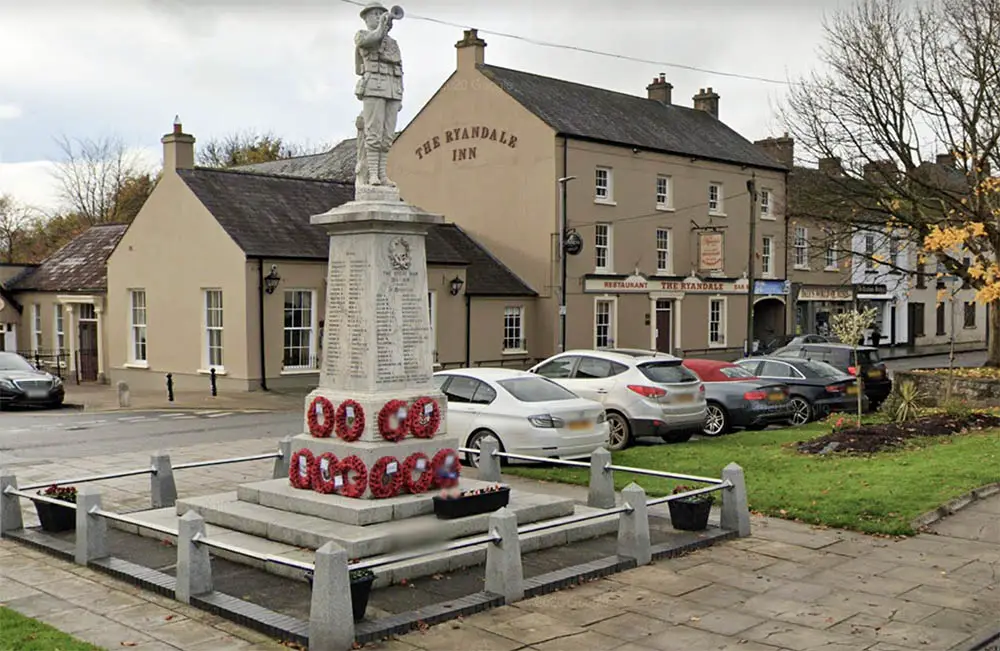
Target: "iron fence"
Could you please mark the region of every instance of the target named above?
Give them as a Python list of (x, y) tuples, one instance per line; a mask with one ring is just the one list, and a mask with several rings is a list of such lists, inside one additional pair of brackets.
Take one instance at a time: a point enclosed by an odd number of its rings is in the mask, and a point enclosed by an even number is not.
[(38, 349), (30, 351), (14, 351), (34, 366), (36, 370), (48, 372), (62, 379), (66, 377), (70, 369), (70, 356), (68, 351)]

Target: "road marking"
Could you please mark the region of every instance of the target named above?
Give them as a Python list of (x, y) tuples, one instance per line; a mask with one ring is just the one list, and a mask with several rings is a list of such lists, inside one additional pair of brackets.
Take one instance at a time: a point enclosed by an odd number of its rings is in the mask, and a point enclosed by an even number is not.
[(205, 416), (208, 418), (216, 418), (221, 417), (228, 416), (232, 415), (232, 412), (224, 412), (220, 413), (216, 413), (208, 414)]
[(132, 423), (147, 420), (149, 420), (149, 418), (145, 416), (139, 416), (137, 417), (128, 417), (118, 418), (118, 421)]
[(5, 433), (10, 434), (22, 433), (32, 431), (29, 429), (13, 429), (11, 430), (6, 430)]
[(182, 416), (177, 416), (172, 419), (173, 420), (183, 420), (196, 419), (197, 417), (198, 416), (190, 415), (180, 415)]

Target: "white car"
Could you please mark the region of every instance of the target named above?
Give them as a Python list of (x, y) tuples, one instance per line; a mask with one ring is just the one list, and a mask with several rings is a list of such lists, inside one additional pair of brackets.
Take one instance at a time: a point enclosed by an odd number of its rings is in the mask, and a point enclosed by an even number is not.
[[(501, 451), (541, 457), (566, 459), (589, 458), (592, 452), (608, 444), (609, 426), (601, 403), (581, 398), (552, 381), (523, 371), (499, 368), (477, 368), (441, 371), (434, 374), (435, 383), (448, 399), (447, 434), (459, 437), (461, 447), (480, 449), (483, 438), (492, 437), (498, 440)], [(467, 454), (468, 465), (478, 466), (478, 455)]]
[(623, 349), (619, 350), (581, 350), (564, 352), (550, 358), (528, 370), (533, 373), (553, 380), (579, 396), (601, 402), (607, 413), (610, 429), (609, 445), (612, 450), (623, 450), (640, 437), (659, 437), (669, 443), (685, 442), (702, 430), (706, 419), (705, 389), (700, 379), (682, 365), (682, 360), (674, 356), (652, 351)]

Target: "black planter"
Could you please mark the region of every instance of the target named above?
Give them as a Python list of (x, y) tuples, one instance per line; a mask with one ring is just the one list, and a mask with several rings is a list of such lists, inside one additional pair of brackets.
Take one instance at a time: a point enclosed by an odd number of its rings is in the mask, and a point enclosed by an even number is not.
[(40, 501), (36, 501), (35, 506), (43, 530), (49, 532), (59, 532), (75, 530), (76, 524), (76, 510), (70, 507), (65, 507)]
[(712, 502), (707, 500), (697, 501), (673, 500), (668, 503), (672, 525), (675, 529), (687, 531), (701, 531), (706, 529), (711, 508)]
[(353, 616), (355, 622), (359, 622), (364, 619), (372, 586), (375, 579), (374, 575), (351, 581), (350, 589), (351, 593)]
[(508, 505), (510, 490), (507, 486), (499, 490), (475, 495), (465, 495), (450, 499), (438, 497), (433, 498), (435, 515), (440, 519), (453, 519), (495, 511)]

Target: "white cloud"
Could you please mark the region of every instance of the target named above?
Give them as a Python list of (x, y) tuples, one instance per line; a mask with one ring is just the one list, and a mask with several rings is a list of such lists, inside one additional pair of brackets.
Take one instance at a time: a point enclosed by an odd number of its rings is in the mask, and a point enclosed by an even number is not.
[(22, 203), (45, 212), (55, 211), (59, 204), (58, 189), (58, 183), (54, 175), (56, 164), (50, 161), (34, 161), (14, 163), (0, 163), (0, 194), (9, 194)]
[(14, 104), (0, 104), (0, 120), (14, 120), (22, 116), (22, 109), (18, 106)]

